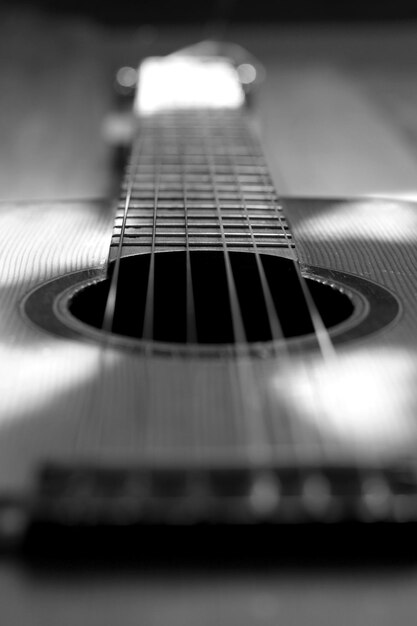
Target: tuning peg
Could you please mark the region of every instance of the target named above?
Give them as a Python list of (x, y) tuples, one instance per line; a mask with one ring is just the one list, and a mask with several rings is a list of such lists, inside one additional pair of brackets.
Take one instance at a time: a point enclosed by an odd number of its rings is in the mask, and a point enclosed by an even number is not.
[(133, 98), (137, 86), (138, 80), (138, 70), (131, 66), (122, 66), (117, 70), (114, 81), (114, 88), (118, 96)]

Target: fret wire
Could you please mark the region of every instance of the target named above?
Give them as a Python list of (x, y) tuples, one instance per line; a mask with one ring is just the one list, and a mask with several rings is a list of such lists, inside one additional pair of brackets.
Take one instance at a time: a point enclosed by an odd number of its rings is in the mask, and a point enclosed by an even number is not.
[[(285, 231), (273, 232), (266, 232), (266, 230), (260, 230), (252, 227), (253, 234), (258, 244), (267, 241), (272, 241), (279, 240), (292, 246), (294, 245), (292, 238)], [(199, 228), (188, 225), (188, 236), (190, 239), (201, 238), (211, 239), (222, 238), (222, 231), (218, 224), (213, 227), (205, 227)], [(162, 237), (169, 238), (181, 236), (186, 242), (186, 236), (183, 223), (165, 227), (157, 227), (156, 232), (156, 237)], [(223, 224), (225, 239), (231, 238), (251, 241), (252, 236), (248, 226), (237, 228), (228, 228)], [(123, 237), (127, 238), (152, 238), (153, 234), (153, 229), (152, 224), (144, 227), (133, 227), (125, 229)], [(120, 237), (121, 227), (113, 228), (112, 236), (116, 238)]]
[[(216, 227), (218, 223), (217, 219), (206, 217), (200, 218), (189, 218), (187, 222), (196, 228), (205, 228)], [(130, 217), (126, 223), (126, 228), (142, 228), (152, 226), (152, 219), (146, 217)], [(158, 223), (159, 227), (178, 227), (183, 223), (183, 219), (179, 216), (162, 217), (158, 215)], [(245, 228), (244, 217), (229, 217), (223, 218), (225, 228)], [(252, 224), (253, 228), (258, 229), (270, 230), (278, 221), (274, 218), (260, 220)], [(114, 229), (120, 229), (122, 224), (122, 218), (115, 218)]]
[[(265, 166), (253, 164), (238, 164), (237, 167), (238, 173), (244, 175), (255, 175), (260, 176), (267, 173)], [(161, 164), (160, 169), (163, 176), (181, 176), (181, 172), (183, 171), (179, 165), (165, 164)], [(188, 164), (184, 169), (187, 174), (198, 176), (203, 176), (206, 174), (206, 170), (201, 165), (195, 164)], [(214, 173), (224, 176), (231, 176), (232, 172), (231, 168), (223, 165), (218, 165), (217, 167), (213, 166)], [(141, 168), (143, 172), (151, 174), (153, 172), (154, 164), (142, 165)]]
[[(251, 199), (246, 202), (247, 210), (260, 211), (266, 211), (275, 216), (277, 211), (282, 212), (282, 207), (276, 206), (276, 202), (266, 203), (253, 202)], [(144, 210), (153, 210), (153, 202), (146, 200), (135, 201), (131, 200), (129, 214), (134, 215), (135, 210), (141, 211)], [(203, 210), (210, 210), (217, 211), (217, 206), (214, 202), (188, 201), (188, 206), (192, 209), (199, 209), (199, 213)], [(169, 202), (163, 200), (158, 203), (158, 209), (164, 209), (168, 211), (172, 211), (176, 209), (182, 210), (184, 205), (183, 201), (177, 201)], [(220, 206), (223, 212), (236, 210), (237, 211), (242, 210), (242, 206), (235, 202), (227, 201), (221, 201)], [(123, 211), (125, 200), (122, 195), (123, 202), (116, 211)], [(284, 215), (280, 220), (285, 219)]]
[[(187, 181), (196, 184), (201, 183), (210, 185), (210, 178), (208, 174), (195, 174), (187, 173)], [(262, 184), (262, 177), (256, 174), (239, 175), (239, 177), (242, 182), (249, 185), (256, 185)], [(168, 184), (174, 182), (180, 186), (182, 177), (178, 174), (170, 174), (166, 173), (161, 175), (161, 181)], [(146, 182), (152, 183), (153, 177), (149, 174), (139, 173), (134, 178), (135, 183)], [(217, 174), (216, 179), (221, 184), (228, 184), (232, 180), (234, 180), (234, 176)]]
[[(210, 248), (222, 250), (222, 241), (220, 237), (219, 240), (208, 239), (204, 241), (199, 237), (196, 241), (190, 240), (189, 243), (190, 248)], [(142, 247), (152, 248), (152, 240), (146, 241), (140, 241), (134, 238), (125, 237), (123, 241), (124, 247), (133, 247), (131, 248)], [(269, 241), (265, 242), (258, 242), (258, 247), (266, 250), (268, 249), (272, 251), (276, 250), (278, 248), (287, 249), (289, 245), (285, 242), (279, 241)], [(168, 248), (174, 246), (180, 246), (184, 250), (185, 242), (183, 238), (177, 240), (169, 239), (159, 239), (156, 243), (156, 247), (161, 247)], [(234, 239), (228, 239), (227, 244), (229, 248), (239, 248), (243, 250), (252, 250), (252, 245), (245, 241)], [(113, 239), (111, 244), (114, 248), (118, 246), (117, 239)]]
[[(269, 191), (273, 191), (273, 187), (268, 185), (262, 186), (258, 184), (245, 184), (240, 186), (244, 192), (257, 194), (256, 193)], [(160, 183), (161, 198), (163, 193), (173, 192), (177, 193), (182, 191), (184, 186), (179, 182), (170, 182)], [(189, 183), (187, 186), (188, 191), (193, 195), (196, 193), (207, 193), (212, 191), (212, 186), (208, 183), (193, 184)], [(236, 184), (228, 183), (218, 183), (217, 187), (219, 194), (228, 193), (232, 193), (236, 194), (238, 191)], [(140, 185), (142, 191), (148, 193), (153, 190), (153, 182), (134, 181)], [(124, 185), (121, 189), (125, 189)]]
[[(205, 219), (217, 219), (217, 212), (214, 208), (210, 209), (199, 209), (196, 213), (196, 207), (193, 207), (192, 212), (189, 208), (189, 218), (198, 222)], [(289, 228), (284, 217), (280, 219), (275, 214), (275, 212), (270, 211), (267, 213), (260, 213), (250, 214), (251, 219), (261, 222), (266, 221), (276, 221), (285, 228)], [(166, 209), (159, 206), (159, 218), (168, 219), (182, 219), (183, 213), (183, 206), (172, 209)], [(153, 216), (151, 209), (141, 209), (135, 208), (130, 210), (128, 219), (146, 219)], [(239, 220), (243, 219), (243, 211), (240, 213), (234, 213), (229, 211), (236, 211), (236, 209), (232, 209), (221, 207), (224, 218), (224, 220)], [(115, 220), (119, 220), (123, 218), (123, 214), (118, 210), (116, 214)]]
[[(150, 167), (157, 163), (163, 166), (175, 166), (179, 169), (178, 159), (183, 160), (183, 165), (186, 171), (191, 167), (198, 166), (204, 167), (206, 163), (205, 158), (205, 154), (203, 151), (199, 152), (193, 151), (194, 152), (172, 151), (167, 152), (161, 146), (155, 145), (154, 150), (143, 154), (142, 161), (143, 165)], [(233, 156), (236, 165), (246, 167), (259, 166), (264, 168), (264, 162), (261, 156), (257, 156), (245, 154), (241, 151), (233, 150), (224, 150), (221, 154), (216, 152), (216, 148), (210, 150), (212, 154), (213, 164), (214, 168), (220, 167), (228, 169), (230, 155)]]

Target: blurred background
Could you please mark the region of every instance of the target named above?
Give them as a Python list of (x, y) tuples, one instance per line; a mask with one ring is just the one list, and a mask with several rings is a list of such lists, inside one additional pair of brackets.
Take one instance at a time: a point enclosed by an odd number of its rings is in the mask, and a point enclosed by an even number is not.
[(415, 196), (417, 189), (417, 4), (407, 0), (384, 2), (369, 0), (363, 3), (297, 0), (276, 2), (265, 0), (216, 0), (205, 2), (156, 0), (105, 2), (94, 0), (3, 0), (0, 4), (0, 198), (4, 200), (96, 197), (112, 194), (111, 150), (103, 138), (103, 125), (107, 114), (116, 106), (113, 89), (115, 71), (122, 65), (136, 65), (141, 57), (151, 54), (164, 54), (207, 37), (221, 37), (247, 47), (266, 67), (268, 77), (258, 92), (256, 113), (261, 123), (266, 152), (281, 193), (308, 195), (358, 195), (365, 194)]

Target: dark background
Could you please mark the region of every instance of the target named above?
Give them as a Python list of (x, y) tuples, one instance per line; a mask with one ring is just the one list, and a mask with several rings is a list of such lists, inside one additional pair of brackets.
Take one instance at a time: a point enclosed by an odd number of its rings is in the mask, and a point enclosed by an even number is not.
[(371, 21), (406, 20), (417, 16), (417, 3), (413, 0), (382, 1), (374, 0), (357, 1), (323, 0), (180, 0), (119, 0), (115, 2), (105, 2), (97, 0), (0, 0), (0, 5), (27, 6), (41, 7), (53, 13), (67, 13), (88, 15), (103, 22), (112, 23), (142, 23), (146, 22), (169, 23), (201, 23), (211, 19), (226, 18), (234, 22), (242, 22), (261, 23), (273, 21), (283, 22), (346, 21)]

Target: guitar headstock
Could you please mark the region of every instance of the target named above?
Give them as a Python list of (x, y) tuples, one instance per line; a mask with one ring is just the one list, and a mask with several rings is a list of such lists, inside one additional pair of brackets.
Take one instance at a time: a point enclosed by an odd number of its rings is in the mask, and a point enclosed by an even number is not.
[[(168, 65), (172, 60), (180, 58), (189, 60), (194, 59), (204, 60), (206, 67), (209, 61), (213, 62), (221, 60), (234, 70), (236, 80), (246, 96), (259, 86), (265, 78), (265, 69), (261, 62), (245, 49), (236, 44), (208, 40), (181, 49), (164, 57), (158, 57), (161, 61), (166, 60)], [(116, 71), (115, 82), (115, 90), (119, 97), (133, 98), (138, 86), (139, 71), (136, 67), (128, 66), (123, 66)]]
[(199, 55), (192, 55), (181, 52), (163, 57), (151, 57), (144, 60), (140, 65), (138, 86), (134, 104), (134, 114), (144, 116), (156, 113), (200, 109), (237, 109), (243, 107), (245, 100), (244, 93), (236, 70), (231, 61), (227, 57)]
[(124, 162), (124, 148), (129, 146), (137, 125), (138, 114), (175, 107), (192, 108), (198, 106), (236, 108), (251, 104), (253, 93), (265, 78), (265, 70), (262, 64), (244, 48), (236, 44), (207, 40), (179, 50), (167, 56), (145, 58), (139, 67), (128, 66), (120, 67), (116, 74), (114, 86), (117, 97), (117, 110), (109, 114), (104, 121), (103, 134), (106, 141), (117, 149), (121, 148)]

